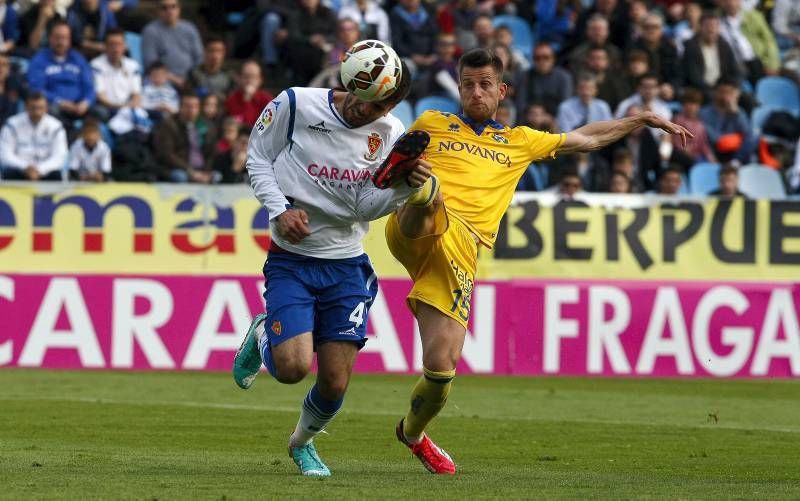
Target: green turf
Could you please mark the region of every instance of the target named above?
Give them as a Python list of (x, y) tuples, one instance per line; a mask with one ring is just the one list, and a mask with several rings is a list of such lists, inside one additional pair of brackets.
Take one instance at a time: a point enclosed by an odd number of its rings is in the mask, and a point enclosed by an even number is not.
[(238, 390), (228, 374), (188, 373), (63, 372), (2, 369), (0, 373), (0, 498), (125, 499), (382, 498), (453, 499), (476, 498), (662, 498), (666, 499), (769, 498), (800, 498), (800, 381), (705, 381), (606, 379), (545, 379), (457, 377), (447, 408), (430, 429), (431, 436), (451, 453), (460, 468), (457, 477), (433, 477), (394, 440), (393, 429), (404, 409), (413, 378), (394, 376), (355, 376), (343, 411), (316, 445), (335, 476), (323, 480), (298, 477), (284, 449), (308, 383), (283, 387), (262, 374), (250, 391)]

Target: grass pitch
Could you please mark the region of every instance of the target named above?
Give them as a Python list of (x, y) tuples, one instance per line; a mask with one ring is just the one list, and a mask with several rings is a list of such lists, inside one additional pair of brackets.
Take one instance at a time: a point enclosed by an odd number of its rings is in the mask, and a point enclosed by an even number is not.
[(447, 408), (430, 429), (431, 436), (451, 453), (460, 468), (455, 478), (429, 475), (394, 438), (394, 426), (404, 412), (413, 377), (355, 375), (342, 412), (316, 446), (335, 475), (328, 479), (301, 478), (286, 453), (285, 444), (310, 381), (294, 386), (281, 386), (262, 373), (251, 391), (238, 390), (228, 374), (188, 373), (65, 372), (1, 369), (0, 384), (0, 498), (112, 499), (396, 498), (453, 499), (476, 498), (799, 498), (800, 486), (800, 381), (692, 381), (670, 380), (457, 377)]

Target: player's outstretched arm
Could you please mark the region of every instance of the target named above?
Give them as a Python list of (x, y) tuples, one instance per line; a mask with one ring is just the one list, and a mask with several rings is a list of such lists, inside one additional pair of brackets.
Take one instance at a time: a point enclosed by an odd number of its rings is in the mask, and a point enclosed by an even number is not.
[(557, 152), (564, 154), (569, 153), (588, 152), (600, 149), (621, 139), (631, 132), (643, 126), (647, 126), (661, 129), (670, 134), (679, 134), (682, 138), (682, 142), (685, 147), (688, 138), (694, 137), (688, 130), (681, 126), (664, 119), (653, 112), (643, 112), (635, 116), (612, 120), (595, 122), (585, 125), (566, 134), (566, 139)]

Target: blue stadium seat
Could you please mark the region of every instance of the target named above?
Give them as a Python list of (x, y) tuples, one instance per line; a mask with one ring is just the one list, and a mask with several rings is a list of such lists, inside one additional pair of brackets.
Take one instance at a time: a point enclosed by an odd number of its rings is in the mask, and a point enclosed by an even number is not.
[(414, 120), (414, 112), (411, 105), (408, 101), (404, 100), (399, 103), (392, 109), (391, 113), (401, 121), (406, 128), (410, 127)]
[(766, 166), (757, 164), (750, 164), (739, 169), (739, 190), (749, 197), (754, 198), (784, 199), (786, 195), (785, 185), (779, 172)]
[(760, 136), (763, 125), (769, 116), (774, 111), (779, 111), (780, 109), (773, 106), (761, 105), (753, 109), (751, 113), (751, 128), (755, 137)]
[(532, 55), (534, 40), (533, 31), (529, 23), (520, 17), (512, 15), (500, 15), (493, 18), (493, 24), (495, 28), (502, 26), (506, 26), (511, 30), (513, 38), (513, 47), (518, 49), (529, 61), (532, 60)]
[(147, 71), (143, 66), (142, 46), (141, 35), (133, 32), (125, 32), (125, 39), (130, 57), (139, 63), (142, 68), (143, 75)]
[(680, 187), (678, 191), (678, 195), (684, 196), (689, 195), (691, 194), (688, 177), (684, 174), (681, 174), (681, 177), (682, 181)]
[(689, 172), (689, 182), (691, 195), (706, 195), (712, 191), (719, 188), (719, 177), (720, 165), (716, 163), (703, 162), (694, 165)]
[(415, 108), (415, 114), (417, 117), (427, 110), (435, 110), (452, 113), (458, 113), (460, 110), (460, 104), (450, 98), (439, 96), (428, 96), (417, 101)]
[(796, 116), (800, 113), (800, 92), (795, 84), (789, 79), (782, 77), (769, 76), (761, 79), (757, 82), (756, 89), (756, 98), (761, 105), (771, 106), (789, 111)]

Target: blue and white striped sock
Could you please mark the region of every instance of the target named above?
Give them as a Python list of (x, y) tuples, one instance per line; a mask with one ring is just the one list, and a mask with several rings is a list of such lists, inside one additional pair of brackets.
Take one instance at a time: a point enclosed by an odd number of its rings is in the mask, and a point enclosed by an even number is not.
[(307, 444), (316, 435), (321, 432), (336, 415), (343, 404), (343, 397), (337, 400), (333, 401), (325, 399), (320, 393), (315, 384), (309, 391), (304, 400), (302, 407), (302, 411), (298, 422), (289, 442), (290, 446), (299, 446)]

